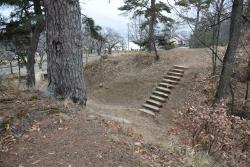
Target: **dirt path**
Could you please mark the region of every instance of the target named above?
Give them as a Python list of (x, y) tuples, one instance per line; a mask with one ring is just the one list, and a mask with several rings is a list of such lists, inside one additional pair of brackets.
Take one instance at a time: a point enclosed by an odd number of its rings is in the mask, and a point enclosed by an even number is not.
[[(163, 163), (153, 156), (163, 158), (161, 152), (155, 153), (152, 148), (148, 149), (144, 148), (144, 152), (138, 152), (138, 148), (149, 144), (155, 145), (165, 151), (164, 156), (173, 151), (173, 139), (169, 138), (167, 131), (173, 124), (172, 120), (175, 112), (183, 106), (187, 97), (187, 90), (193, 86), (192, 79), (198, 75), (201, 70), (206, 70), (209, 65), (209, 60), (204, 49), (187, 49), (181, 48), (168, 51), (160, 52), (161, 57), (161, 61), (149, 66), (151, 59), (146, 58), (147, 61), (136, 59), (132, 56), (116, 57), (110, 58), (104, 62), (102, 69), (89, 67), (86, 71), (86, 75), (92, 76), (87, 82), (89, 97), (88, 103), (85, 112), (74, 114), (69, 120), (62, 117), (55, 117), (34, 123), (34, 127), (29, 131), (22, 135), (17, 137), (17, 141), (12, 146), (10, 150), (0, 154), (0, 166), (6, 167), (23, 166), (98, 166), (168, 166), (178, 166), (178, 160), (174, 159), (173, 154), (167, 156)], [(180, 84), (172, 93), (169, 99), (155, 119), (141, 114), (138, 110), (155, 86), (171, 67), (176, 64), (186, 66), (189, 68), (186, 72), (183, 79)], [(97, 75), (98, 71), (102, 70), (102, 76)], [(150, 159), (145, 158), (148, 150)]]
[[(166, 131), (171, 127), (173, 116), (177, 110), (181, 108), (185, 102), (185, 101), (188, 96), (186, 91), (193, 86), (192, 79), (198, 75), (201, 70), (206, 70), (209, 66), (209, 57), (207, 57), (206, 51), (201, 49), (189, 49), (181, 48), (179, 49), (175, 49), (165, 52), (161, 52), (161, 61), (147, 68), (145, 68), (139, 71), (126, 73), (111, 82), (106, 84), (103, 88), (98, 89), (91, 94), (89, 102), (87, 106), (91, 111), (104, 117), (122, 122), (126, 122), (131, 126), (135, 127), (143, 135), (146, 142), (151, 143), (169, 146), (169, 143)], [(150, 95), (152, 90), (172, 66), (177, 64), (185, 66), (189, 68), (185, 73), (184, 78), (172, 93), (169, 99), (155, 119), (141, 114), (138, 110), (146, 98)]]

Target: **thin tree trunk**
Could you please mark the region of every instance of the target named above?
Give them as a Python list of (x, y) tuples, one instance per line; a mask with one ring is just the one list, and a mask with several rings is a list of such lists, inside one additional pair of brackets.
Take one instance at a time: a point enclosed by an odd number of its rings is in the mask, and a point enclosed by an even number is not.
[(155, 39), (154, 40), (153, 45), (154, 45), (155, 59), (157, 61), (158, 61), (160, 57), (159, 56), (157, 50)]
[[(37, 48), (39, 40), (40, 35), (43, 30), (44, 26), (44, 22), (42, 16), (41, 1), (39, 0), (33, 0), (34, 6), (34, 10), (37, 17), (37, 22), (33, 29), (31, 33), (31, 46), (29, 52), (28, 51), (27, 63), (26, 67), (27, 71), (26, 83), (27, 87), (34, 87), (35, 85), (35, 71), (34, 67), (35, 63), (35, 55)], [(40, 17), (42, 18), (39, 18)]]
[[(34, 49), (35, 46), (34, 45), (34, 43), (30, 45), (33, 45), (33, 46), (30, 47), (32, 48), (34, 48), (29, 50), (31, 51), (28, 53), (27, 61), (26, 70), (27, 70), (26, 83), (27, 87), (29, 87), (30, 88), (35, 86), (35, 72), (34, 68), (35, 60), (35, 55), (32, 50)], [(32, 38), (34, 38), (33, 36)]]
[[(156, 1), (155, 0), (151, 0), (150, 13), (150, 17), (149, 32), (149, 40), (148, 47), (150, 54), (153, 50), (155, 51), (156, 49), (155, 44), (154, 31), (154, 27), (156, 18), (155, 13), (155, 5)], [(158, 54), (157, 53), (158, 52), (155, 52), (156, 54), (155, 57), (156, 55), (155, 59), (158, 60), (159, 58)]]
[[(250, 56), (249, 54), (248, 60), (247, 75), (246, 90), (245, 100), (249, 99), (248, 98), (249, 85), (250, 77)], [(247, 13), (248, 17), (250, 14), (250, 0), (248, 0), (248, 4)], [(247, 23), (246, 27), (247, 31), (250, 26), (250, 23)]]
[(13, 70), (12, 61), (9, 62), (10, 66), (11, 74), (13, 74)]
[(112, 48), (109, 47), (108, 50), (108, 54), (112, 54)]
[(197, 37), (196, 33), (197, 35), (199, 25), (200, 17), (200, 13), (201, 9), (200, 6), (200, 2), (197, 2), (196, 7), (197, 9), (196, 14), (195, 25), (193, 33), (193, 36), (196, 38), (192, 38), (190, 45), (191, 48), (193, 48), (197, 47), (197, 40), (196, 35)]
[(97, 51), (97, 55), (100, 56), (101, 54), (101, 49), (98, 48)]
[(245, 100), (249, 99), (248, 98), (249, 87), (249, 83), (248, 79), (246, 83), (246, 87)]
[(250, 0), (248, 0), (248, 6), (247, 11), (249, 17), (250, 11)]
[(215, 102), (219, 102), (221, 99), (226, 97), (230, 94), (231, 76), (233, 72), (233, 67), (235, 60), (235, 55), (237, 48), (240, 36), (241, 26), (241, 15), (243, 7), (243, 0), (234, 0), (232, 8), (231, 20), (230, 29), (230, 34), (228, 46), (223, 60), (223, 66), (218, 87), (216, 93), (215, 98)]
[(198, 2), (197, 6), (196, 17), (195, 24), (194, 33), (196, 33), (198, 29), (199, 22), (200, 18), (200, 2)]
[(20, 59), (19, 54), (17, 58), (18, 62), (18, 76), (20, 82), (21, 70)]
[(152, 51), (154, 47), (153, 46), (154, 31), (155, 17), (154, 11), (155, 9), (155, 0), (151, 0), (150, 13), (150, 18), (149, 33), (149, 48), (148, 48), (150, 52)]
[(224, 4), (224, 0), (217, 0), (216, 5), (216, 11), (217, 13), (215, 17), (216, 19), (214, 20), (216, 20), (214, 24), (217, 26), (214, 26), (213, 35), (214, 36), (213, 41), (215, 45), (213, 48), (215, 50), (213, 54), (213, 73), (211, 74), (215, 75), (217, 66), (217, 60), (218, 52), (218, 48), (220, 36), (220, 32), (221, 24), (220, 20), (221, 18), (221, 14)]
[(72, 99), (74, 103), (86, 105), (86, 91), (84, 82), (83, 77), (83, 58), (81, 52), (81, 14), (79, 0), (44, 0), (46, 15), (48, 56), (48, 79), (49, 83), (48, 87), (57, 98), (67, 99), (68, 98)]
[[(212, 75), (215, 75), (216, 71), (216, 55), (214, 51), (212, 54)], [(216, 32), (216, 26), (213, 27), (212, 38), (213, 44), (212, 49), (215, 50), (215, 46)], [(216, 18), (214, 18), (214, 19), (213, 22), (214, 20), (213, 24), (216, 24)]]
[(99, 57), (101, 55), (102, 47), (102, 43), (101, 41), (99, 45), (97, 41), (97, 53)]
[(44, 55), (40, 55), (40, 59), (38, 65), (40, 70), (42, 70), (43, 62), (44, 61), (43, 58), (44, 60)]

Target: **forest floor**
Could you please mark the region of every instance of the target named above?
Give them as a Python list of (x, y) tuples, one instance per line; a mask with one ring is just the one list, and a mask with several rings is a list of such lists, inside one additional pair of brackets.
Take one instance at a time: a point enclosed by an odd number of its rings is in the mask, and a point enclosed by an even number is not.
[[(185, 146), (178, 142), (178, 136), (170, 136), (168, 132), (175, 126), (174, 119), (179, 109), (180, 111), (189, 98), (189, 94), (194, 86), (193, 81), (202, 78), (202, 74), (209, 73), (211, 65), (208, 51), (204, 49), (195, 49), (179, 48), (166, 51), (160, 51), (161, 60), (155, 64), (152, 57), (146, 53), (141, 52), (119, 56), (111, 56), (107, 59), (94, 62), (85, 66), (85, 79), (87, 87), (88, 96), (88, 100), (86, 108), (75, 106), (69, 101), (60, 102), (48, 96), (45, 90), (46, 83), (42, 83), (38, 84), (39, 90), (25, 90), (22, 88), (6, 88), (6, 86), (1, 88), (0, 103), (0, 116), (11, 118), (3, 124), (7, 130), (1, 137), (0, 146), (0, 167), (29, 166), (56, 166), (79, 167), (84, 166), (97, 167), (101, 166), (108, 167), (126, 167), (169, 166), (174, 167), (194, 165), (195, 157), (191, 148)], [(150, 94), (152, 90), (173, 65), (182, 65), (188, 67), (182, 80), (176, 89), (174, 89), (170, 97), (161, 110), (154, 119), (137, 111)], [(200, 158), (199, 166), (209, 166), (209, 157), (204, 157), (204, 162)]]

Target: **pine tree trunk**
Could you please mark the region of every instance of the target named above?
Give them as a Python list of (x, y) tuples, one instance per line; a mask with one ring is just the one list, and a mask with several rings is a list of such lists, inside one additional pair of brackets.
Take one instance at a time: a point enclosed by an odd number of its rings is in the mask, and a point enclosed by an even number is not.
[(235, 60), (235, 55), (239, 41), (241, 28), (241, 15), (243, 7), (243, 0), (234, 0), (232, 8), (231, 20), (230, 29), (230, 34), (228, 46), (223, 60), (223, 66), (218, 87), (216, 93), (215, 98), (215, 102), (219, 102), (221, 99), (226, 97), (231, 94), (231, 77), (233, 72), (233, 68)]
[(40, 24), (36, 24), (34, 30), (32, 33), (31, 38), (31, 46), (29, 51), (28, 54), (26, 67), (27, 71), (27, 75), (26, 82), (27, 87), (34, 87), (35, 85), (35, 71), (34, 67), (35, 63), (35, 55), (37, 48), (39, 40), (40, 35), (43, 30), (43, 26), (42, 28)]
[(49, 88), (52, 92), (57, 98), (67, 99), (68, 98), (72, 99), (74, 103), (86, 105), (86, 91), (84, 82), (83, 77), (83, 58), (81, 52), (81, 17), (79, 0), (44, 0), (46, 14), (47, 30), (48, 59), (48, 74)]
[[(26, 71), (27, 69), (26, 83), (27, 87), (29, 87), (30, 88), (35, 86), (35, 72), (34, 68), (35, 60), (35, 55), (32, 51), (31, 48), (28, 54), (27, 60)], [(30, 47), (32, 48), (34, 47), (34, 46), (34, 42), (33, 44), (30, 45), (33, 45), (33, 46)]]
[(155, 0), (151, 0), (150, 14), (150, 18), (149, 31), (149, 41), (148, 46), (149, 52), (152, 52), (153, 48), (154, 31), (154, 14), (152, 13), (154, 13), (153, 9), (154, 11)]
[(10, 66), (11, 74), (13, 74), (13, 70), (12, 61), (9, 62)]
[(34, 6), (34, 10), (37, 18), (37, 22), (33, 29), (32, 28), (31, 37), (31, 46), (29, 52), (28, 51), (27, 63), (26, 67), (27, 71), (26, 83), (27, 87), (34, 87), (35, 85), (35, 71), (34, 67), (35, 63), (35, 55), (37, 48), (39, 40), (40, 35), (44, 28), (44, 22), (42, 16), (41, 1), (39, 0), (33, 0)]
[(150, 15), (149, 33), (149, 42), (148, 46), (149, 45), (148, 47), (150, 54), (153, 50), (155, 53), (155, 60), (159, 60), (159, 55), (158, 55), (156, 46), (155, 41), (155, 35), (154, 28), (156, 20), (156, 12), (155, 14), (156, 8), (155, 10), (156, 6), (155, 7), (156, 0), (151, 0)]

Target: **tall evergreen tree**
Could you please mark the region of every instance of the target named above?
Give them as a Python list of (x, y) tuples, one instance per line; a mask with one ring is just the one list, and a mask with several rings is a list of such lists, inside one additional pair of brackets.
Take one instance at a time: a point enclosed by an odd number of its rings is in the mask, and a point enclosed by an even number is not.
[(124, 0), (124, 4), (123, 6), (119, 8), (119, 10), (127, 12), (133, 12), (132, 17), (140, 16), (144, 16), (146, 21), (144, 22), (144, 26), (149, 26), (148, 43), (147, 45), (149, 52), (154, 51), (155, 51), (155, 59), (157, 60), (159, 59), (159, 55), (157, 54), (157, 50), (155, 40), (155, 28), (157, 24), (157, 23), (170, 24), (173, 20), (165, 15), (164, 16), (164, 12), (169, 13), (170, 13), (170, 9), (165, 3), (161, 1), (151, 0)]
[[(5, 20), (11, 20), (7, 22), (3, 19), (2, 18), (1, 25), (2, 26), (6, 27), (6, 31), (4, 35), (8, 36), (10, 40), (18, 45), (19, 40), (13, 40), (18, 34), (27, 33), (29, 34), (28, 38), (28, 49), (26, 49), (27, 60), (26, 64), (27, 72), (27, 86), (32, 88), (35, 84), (35, 73), (34, 69), (35, 59), (35, 55), (41, 32), (43, 31), (45, 26), (44, 24), (44, 20), (42, 2), (41, 0), (21, 0), (23, 1), (15, 0), (1, 0), (0, 5), (0, 6), (7, 5), (16, 7), (15, 11), (11, 13), (11, 17)], [(25, 53), (20, 53), (18, 54), (22, 55)]]
[(102, 35), (100, 31), (102, 30), (102, 27), (95, 24), (95, 21), (91, 18), (85, 15), (83, 15), (83, 17), (82, 21), (85, 26), (85, 30), (88, 31), (91, 37), (97, 40), (104, 40)]
[[(85, 38), (83, 40), (84, 43), (91, 43), (89, 48), (90, 53), (92, 53), (93, 48), (97, 50), (98, 55), (101, 55), (101, 51), (103, 47), (105, 40), (101, 32), (102, 31), (102, 27), (98, 25), (96, 25), (95, 21), (91, 18), (85, 15), (84, 14), (82, 19), (83, 25), (83, 35)], [(88, 38), (85, 37), (88, 36)]]

